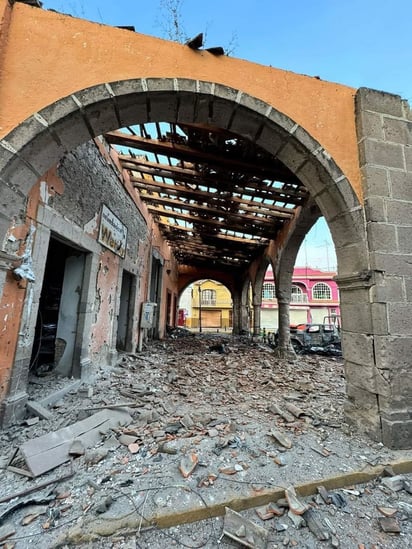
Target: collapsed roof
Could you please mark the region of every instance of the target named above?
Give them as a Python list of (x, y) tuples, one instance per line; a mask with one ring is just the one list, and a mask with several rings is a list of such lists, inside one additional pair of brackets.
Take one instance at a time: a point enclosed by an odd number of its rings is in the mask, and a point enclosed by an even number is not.
[(110, 132), (105, 135), (106, 140), (117, 148), (122, 167), (130, 173), (131, 182), (159, 226), (161, 232), (170, 245), (177, 261), (182, 264), (198, 267), (210, 267), (221, 270), (247, 267), (254, 259), (262, 254), (270, 240), (275, 240), (279, 232), (296, 214), (297, 208), (304, 205), (310, 195), (297, 177), (278, 160), (252, 142), (220, 128), (197, 124), (148, 123), (117, 131)]

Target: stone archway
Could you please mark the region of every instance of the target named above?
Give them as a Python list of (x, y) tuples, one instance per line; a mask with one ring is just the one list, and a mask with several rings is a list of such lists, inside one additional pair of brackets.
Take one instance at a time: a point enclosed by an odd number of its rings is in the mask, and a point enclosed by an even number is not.
[[(372, 284), (365, 227), (364, 210), (347, 178), (327, 152), (305, 129), (270, 105), (241, 91), (215, 83), (173, 78), (143, 78), (103, 84), (79, 91), (43, 109), (18, 126), (0, 142), (2, 152), (0, 170), (1, 193), (8, 197), (7, 203), (1, 206), (0, 236), (3, 241), (11, 222), (24, 222), (26, 196), (31, 186), (50, 165), (56, 162), (64, 152), (91, 138), (116, 128), (149, 121), (163, 121), (205, 123), (224, 128), (252, 141), (279, 159), (300, 178), (310, 192), (328, 222), (337, 252), (339, 279), (341, 283), (345, 358), (347, 362), (347, 376), (350, 405), (347, 410), (352, 419), (376, 438), (381, 439), (381, 410), (376, 404), (376, 367), (373, 361), (373, 344), (360, 350), (357, 344), (367, 337), (373, 339), (373, 330), (366, 336), (364, 325), (348, 329), (354, 286), (362, 292), (362, 308), (370, 315), (371, 304), (368, 294)], [(371, 382), (368, 389), (357, 390), (364, 385), (358, 365), (364, 365)], [(392, 390), (387, 383), (383, 390), (387, 392)], [(365, 400), (365, 391), (369, 398)]]

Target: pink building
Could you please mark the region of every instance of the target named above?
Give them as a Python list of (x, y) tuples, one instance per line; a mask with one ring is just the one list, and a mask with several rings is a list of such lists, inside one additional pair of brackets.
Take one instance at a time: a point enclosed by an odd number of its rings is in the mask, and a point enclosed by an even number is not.
[[(307, 267), (295, 267), (292, 282), (290, 313), (290, 324), (296, 324), (308, 322), (318, 323), (336, 321), (340, 319), (339, 294), (338, 286), (334, 279), (337, 273), (324, 271)], [(272, 269), (268, 268), (266, 273), (262, 291), (261, 320), (261, 327), (271, 331), (278, 328), (278, 307), (276, 297), (275, 282)]]

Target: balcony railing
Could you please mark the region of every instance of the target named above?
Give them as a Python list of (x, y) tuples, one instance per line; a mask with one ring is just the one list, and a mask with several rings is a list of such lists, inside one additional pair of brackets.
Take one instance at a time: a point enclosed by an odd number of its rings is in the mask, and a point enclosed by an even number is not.
[(201, 305), (204, 306), (216, 306), (216, 299), (208, 299), (202, 298), (201, 301)]
[(308, 296), (305, 294), (291, 294), (291, 303), (308, 303)]

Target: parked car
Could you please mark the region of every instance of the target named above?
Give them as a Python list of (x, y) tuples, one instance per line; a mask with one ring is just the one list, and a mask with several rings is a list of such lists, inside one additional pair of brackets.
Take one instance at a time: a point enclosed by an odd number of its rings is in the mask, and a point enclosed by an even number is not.
[[(332, 323), (317, 324), (315, 323), (304, 323), (290, 326), (290, 336), (291, 342), (296, 352), (326, 352), (332, 354), (341, 354), (341, 338), (339, 326)], [(277, 345), (278, 336), (277, 332), (275, 340)]]

